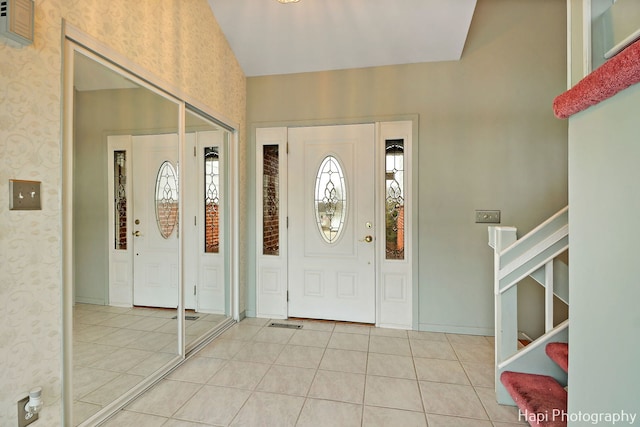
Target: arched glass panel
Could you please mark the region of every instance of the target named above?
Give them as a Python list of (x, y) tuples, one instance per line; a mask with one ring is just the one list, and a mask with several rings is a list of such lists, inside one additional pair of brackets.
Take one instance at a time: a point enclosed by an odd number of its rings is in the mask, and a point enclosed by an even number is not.
[(168, 239), (171, 235), (178, 222), (178, 180), (176, 171), (169, 161), (164, 161), (160, 167), (157, 175), (156, 184), (156, 188), (155, 207), (157, 224), (160, 232), (163, 238)]
[(328, 243), (333, 243), (340, 237), (346, 217), (347, 211), (347, 192), (343, 170), (337, 158), (329, 155), (322, 162), (317, 173), (315, 192), (315, 211), (318, 228), (323, 239)]

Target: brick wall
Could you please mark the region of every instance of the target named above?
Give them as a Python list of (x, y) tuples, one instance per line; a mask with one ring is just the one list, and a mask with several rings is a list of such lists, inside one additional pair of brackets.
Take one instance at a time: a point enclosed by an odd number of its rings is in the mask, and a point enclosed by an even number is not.
[(206, 204), (205, 209), (205, 253), (219, 253), (219, 206), (212, 202)]
[(166, 203), (162, 203), (157, 206), (157, 212), (158, 226), (160, 230), (162, 235), (166, 238), (170, 237), (177, 226), (178, 220), (178, 202), (168, 202)]

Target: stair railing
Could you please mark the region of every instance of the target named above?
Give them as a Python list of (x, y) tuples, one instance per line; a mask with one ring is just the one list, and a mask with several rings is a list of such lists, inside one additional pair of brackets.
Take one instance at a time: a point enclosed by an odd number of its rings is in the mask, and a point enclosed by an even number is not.
[[(568, 249), (569, 241), (568, 216), (568, 205), (521, 238), (516, 238), (517, 228), (503, 226), (489, 227), (489, 245), (494, 248), (494, 283), (495, 305), (495, 354), (496, 380), (505, 362), (518, 353), (517, 294), (517, 284), (528, 276), (532, 276), (545, 287), (545, 315), (545, 334), (550, 334), (554, 328), (553, 315), (554, 296), (557, 296), (554, 287), (554, 259)], [(564, 290), (560, 298), (568, 303), (568, 291)]]

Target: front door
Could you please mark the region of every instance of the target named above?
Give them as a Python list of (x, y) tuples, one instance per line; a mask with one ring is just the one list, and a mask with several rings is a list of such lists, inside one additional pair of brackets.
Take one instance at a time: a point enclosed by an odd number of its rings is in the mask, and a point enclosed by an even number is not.
[(289, 202), (288, 265), (288, 316), (371, 323), (375, 323), (375, 279), (374, 168), (375, 136), (373, 124), (290, 128), (288, 132), (289, 149), (288, 198)]
[(132, 141), (132, 157), (133, 225), (133, 304), (137, 306), (168, 307), (175, 308), (178, 304), (179, 264), (178, 239), (178, 139), (176, 134), (133, 136)]

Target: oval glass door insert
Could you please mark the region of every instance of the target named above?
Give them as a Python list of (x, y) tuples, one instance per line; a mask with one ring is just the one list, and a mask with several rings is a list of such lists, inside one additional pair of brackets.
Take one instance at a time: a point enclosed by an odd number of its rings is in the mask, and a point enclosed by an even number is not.
[(178, 220), (178, 180), (176, 171), (172, 164), (168, 161), (164, 161), (160, 167), (156, 178), (155, 205), (156, 219), (160, 234), (163, 238), (168, 239), (171, 235), (176, 227)]
[(347, 191), (343, 169), (336, 157), (329, 155), (322, 162), (317, 173), (315, 189), (315, 206), (316, 222), (320, 233), (323, 239), (328, 243), (334, 243), (339, 238), (344, 227), (347, 213)]

